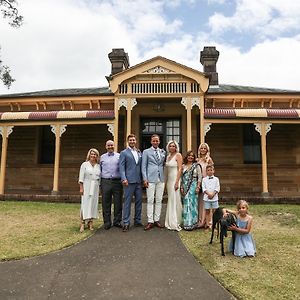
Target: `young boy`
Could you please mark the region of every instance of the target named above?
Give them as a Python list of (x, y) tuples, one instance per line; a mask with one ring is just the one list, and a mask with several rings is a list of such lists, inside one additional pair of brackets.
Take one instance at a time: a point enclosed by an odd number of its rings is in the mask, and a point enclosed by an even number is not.
[(206, 223), (203, 228), (207, 228), (209, 227), (209, 223), (211, 219), (210, 211), (212, 208), (212, 214), (215, 210), (215, 209), (219, 207), (218, 200), (218, 194), (220, 190), (220, 185), (218, 177), (214, 176), (214, 166), (210, 165), (209, 164), (206, 168), (206, 172), (207, 176), (202, 180), (202, 190), (204, 194), (203, 198), (204, 202), (205, 216)]

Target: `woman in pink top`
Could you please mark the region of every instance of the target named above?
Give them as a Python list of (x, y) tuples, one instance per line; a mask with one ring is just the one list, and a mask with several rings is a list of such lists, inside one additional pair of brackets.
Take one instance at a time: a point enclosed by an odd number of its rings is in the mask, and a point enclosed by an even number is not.
[[(208, 144), (206, 143), (201, 143), (198, 149), (198, 162), (201, 166), (203, 179), (205, 176), (206, 178), (206, 169), (207, 165), (212, 165), (214, 164), (212, 159), (210, 156), (210, 149)], [(205, 221), (205, 214), (203, 197), (203, 193), (201, 193), (200, 195), (199, 193), (198, 206), (198, 226), (196, 227), (200, 228), (204, 227)]]

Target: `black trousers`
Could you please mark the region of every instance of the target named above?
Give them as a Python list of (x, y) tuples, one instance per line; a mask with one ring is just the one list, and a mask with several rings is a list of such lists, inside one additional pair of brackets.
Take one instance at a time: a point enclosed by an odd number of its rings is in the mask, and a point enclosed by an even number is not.
[(121, 182), (121, 180), (109, 179), (103, 179), (102, 177), (101, 182), (102, 201), (102, 205), (103, 217), (104, 225), (108, 226), (112, 225), (111, 218), (111, 214), (112, 202), (114, 205), (114, 212), (113, 225), (119, 224), (121, 223), (122, 219), (122, 196), (123, 190)]

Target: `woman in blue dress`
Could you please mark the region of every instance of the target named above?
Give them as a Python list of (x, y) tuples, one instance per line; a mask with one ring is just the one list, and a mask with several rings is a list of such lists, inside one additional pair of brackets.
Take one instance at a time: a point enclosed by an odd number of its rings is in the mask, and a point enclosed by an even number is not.
[(256, 252), (256, 247), (251, 233), (250, 233), (252, 226), (253, 222), (253, 218), (248, 212), (249, 207), (248, 203), (244, 200), (239, 200), (237, 203), (237, 212), (226, 210), (228, 212), (235, 213), (237, 217), (237, 225), (230, 226), (229, 230), (236, 232), (236, 237), (234, 246), (233, 250), (232, 240), (230, 241), (229, 248), (230, 251), (234, 250), (233, 252), (235, 256), (244, 257), (248, 256), (249, 257), (254, 257)]
[(183, 228), (186, 230), (193, 230), (197, 226), (198, 220), (198, 194), (200, 191), (202, 176), (201, 167), (196, 161), (196, 154), (192, 151), (188, 151), (186, 156), (183, 161), (182, 173), (181, 178), (181, 187), (180, 189), (182, 197), (183, 209)]

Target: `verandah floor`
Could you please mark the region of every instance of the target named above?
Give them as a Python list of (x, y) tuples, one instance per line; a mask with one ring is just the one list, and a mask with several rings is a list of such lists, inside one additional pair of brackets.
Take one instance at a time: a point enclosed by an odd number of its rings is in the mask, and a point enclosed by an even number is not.
[[(82, 197), (78, 194), (66, 194), (62, 193), (56, 194), (51, 194), (51, 192), (45, 191), (37, 191), (31, 192), (27, 190), (23, 192), (7, 192), (6, 194), (0, 195), (0, 200), (4, 201), (7, 200), (32, 201), (74, 203), (79, 203)], [(220, 205), (225, 204), (235, 204), (239, 199), (244, 199), (250, 203), (271, 204), (300, 204), (300, 195), (277, 196), (272, 194), (268, 196), (264, 197), (258, 194), (232, 193), (227, 193), (224, 195), (220, 195), (219, 201)], [(143, 202), (146, 202), (146, 195), (144, 192), (143, 198)], [(167, 196), (166, 194), (163, 201), (165, 204), (167, 201)], [(101, 201), (101, 195), (100, 197), (100, 203)]]

